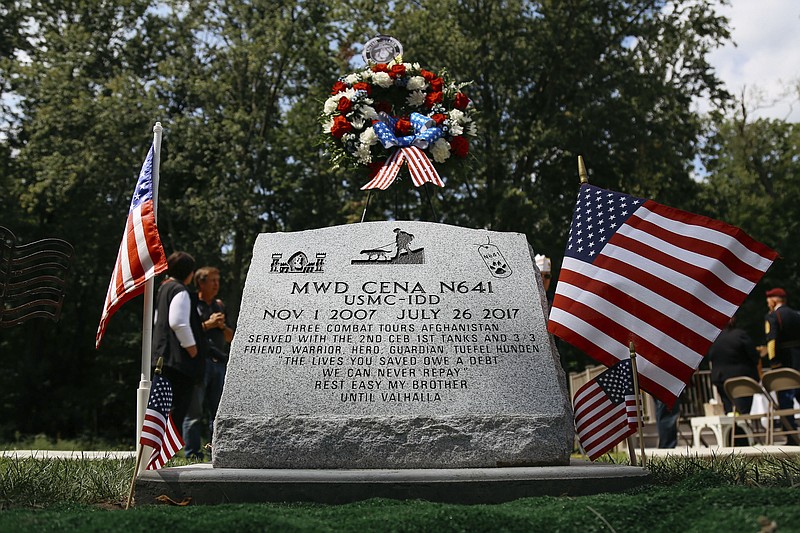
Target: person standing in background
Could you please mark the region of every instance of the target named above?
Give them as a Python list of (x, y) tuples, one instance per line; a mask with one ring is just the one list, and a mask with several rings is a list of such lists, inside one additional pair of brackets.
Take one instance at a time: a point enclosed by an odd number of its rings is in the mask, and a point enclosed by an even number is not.
[(173, 390), (172, 417), (176, 427), (181, 428), (191, 402), (194, 386), (203, 380), (207, 344), (196, 308), (196, 296), (188, 290), (187, 285), (191, 283), (194, 273), (194, 258), (187, 253), (178, 251), (167, 257), (168, 267), (168, 276), (161, 284), (157, 292), (154, 318), (152, 364), (156, 364), (159, 358), (163, 358), (162, 375), (170, 381)]
[[(553, 300), (553, 296), (549, 290), (552, 278), (552, 263), (550, 258), (542, 254), (536, 254), (534, 257), (534, 261), (540, 272), (546, 299), (548, 303), (548, 313), (551, 308), (552, 310)], [(562, 359), (562, 367), (564, 362)]]
[[(766, 347), (761, 355), (767, 355), (770, 368), (779, 368), (784, 367), (800, 370), (800, 313), (787, 305), (787, 294), (783, 288), (774, 288), (766, 291), (766, 299), (769, 310), (765, 318)], [(800, 389), (791, 389), (777, 392), (779, 409), (792, 409), (795, 398), (800, 394)], [(794, 417), (785, 417), (791, 427), (797, 427)], [(800, 445), (800, 441), (794, 436), (790, 436), (789, 444)]]
[(194, 278), (198, 291), (196, 310), (200, 318), (203, 331), (208, 344), (208, 350), (203, 381), (195, 386), (192, 397), (192, 402), (183, 426), (183, 434), (186, 445), (186, 455), (198, 459), (202, 459), (201, 443), (202, 423), (204, 416), (208, 416), (209, 439), (213, 439), (213, 424), (220, 401), (225, 378), (230, 343), (233, 337), (233, 330), (226, 321), (225, 307), (222, 300), (216, 298), (220, 287), (220, 272), (216, 267), (204, 266), (196, 271)]
[(551, 271), (552, 267), (551, 259), (543, 254), (536, 254), (534, 257), (535, 263), (541, 274), (545, 292), (548, 293), (548, 300), (550, 300), (549, 291), (552, 275)]

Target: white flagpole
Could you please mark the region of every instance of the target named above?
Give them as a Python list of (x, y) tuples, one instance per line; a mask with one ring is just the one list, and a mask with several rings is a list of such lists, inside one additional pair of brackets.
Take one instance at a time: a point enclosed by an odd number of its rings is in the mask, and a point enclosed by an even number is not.
[[(140, 383), (137, 392), (137, 418), (136, 449), (138, 454), (142, 453), (140, 442), (141, 431), (144, 420), (151, 384), (150, 377), (152, 341), (153, 315), (153, 299), (154, 279), (150, 278), (146, 281), (144, 289), (144, 301), (141, 370)], [(153, 128), (154, 136), (154, 149), (152, 178), (153, 182), (152, 192), (154, 217), (157, 224), (157, 199), (160, 173), (160, 151), (162, 135), (162, 127), (160, 122), (156, 122)]]

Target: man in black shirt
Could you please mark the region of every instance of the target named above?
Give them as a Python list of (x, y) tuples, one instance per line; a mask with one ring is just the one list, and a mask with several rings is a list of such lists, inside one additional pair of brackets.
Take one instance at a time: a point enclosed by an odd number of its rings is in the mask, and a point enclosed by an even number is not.
[(203, 381), (195, 388), (192, 403), (183, 428), (183, 432), (187, 455), (202, 459), (204, 454), (199, 450), (201, 437), (203, 416), (208, 416), (209, 438), (213, 438), (213, 425), (223, 389), (228, 358), (229, 344), (233, 337), (233, 330), (226, 321), (225, 307), (222, 301), (216, 298), (220, 284), (220, 274), (218, 268), (205, 266), (195, 272), (194, 280), (198, 290), (196, 309), (201, 321), (201, 325), (208, 343), (208, 352), (205, 364), (205, 373)]

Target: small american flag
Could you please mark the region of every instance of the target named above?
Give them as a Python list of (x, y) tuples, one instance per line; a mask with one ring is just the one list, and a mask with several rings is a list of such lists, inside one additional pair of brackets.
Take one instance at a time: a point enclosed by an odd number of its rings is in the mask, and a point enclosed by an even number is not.
[(718, 334), (776, 258), (776, 252), (751, 238), (740, 229), (712, 219), (672, 208), (654, 202), (584, 184), (580, 189), (548, 325), (548, 330), (607, 366), (629, 357), (629, 345), (632, 340), (639, 358), (637, 362), (640, 387), (671, 406), (689, 381)]
[(631, 363), (629, 359), (620, 361), (582, 386), (577, 392), (573, 400), (576, 430), (582, 447), (592, 461), (604, 454), (622, 440), (635, 433), (638, 428), (637, 412), (632, 379)]
[(173, 400), (173, 394), (171, 385), (168, 380), (160, 375), (156, 375), (153, 382), (145, 415), (144, 423), (141, 431), (140, 444), (152, 447), (154, 450), (148, 462), (147, 470), (154, 470), (160, 468), (182, 448), (184, 444), (180, 434), (173, 421), (170, 412)]
[(156, 225), (153, 197), (153, 161), (155, 148), (152, 144), (141, 169), (131, 202), (125, 229), (108, 289), (100, 322), (96, 336), (96, 348), (99, 347), (109, 319), (124, 303), (143, 292), (146, 281), (167, 269), (167, 263)]

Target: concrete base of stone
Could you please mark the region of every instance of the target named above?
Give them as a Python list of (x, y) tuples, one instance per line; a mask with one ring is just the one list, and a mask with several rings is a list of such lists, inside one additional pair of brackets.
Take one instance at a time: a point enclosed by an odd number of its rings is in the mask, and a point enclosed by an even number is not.
[(393, 469), (475, 468), (546, 466), (568, 465), (573, 443), (573, 419), (568, 407), (561, 406), (561, 416), (507, 415), (434, 416), (304, 416), (300, 415), (269, 417), (218, 415), (215, 421), (213, 464), (215, 468), (313, 469)]
[(163, 503), (165, 496), (177, 502), (191, 499), (192, 504), (252, 503), (265, 502), (306, 502), (338, 504), (375, 498), (412, 499), (461, 504), (500, 503), (525, 497), (546, 496), (576, 496), (627, 490), (648, 483), (650, 474), (643, 468), (574, 460), (567, 466), (500, 468), (385, 470), (276, 470), (213, 468), (209, 463), (144, 472), (137, 480), (135, 488), (135, 504), (140, 505)]

